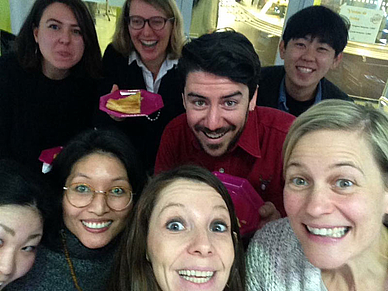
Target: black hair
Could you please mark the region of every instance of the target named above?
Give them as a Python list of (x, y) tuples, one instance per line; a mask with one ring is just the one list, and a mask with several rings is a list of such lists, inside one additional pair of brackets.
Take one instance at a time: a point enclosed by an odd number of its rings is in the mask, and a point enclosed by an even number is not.
[(6, 159), (0, 159), (0, 186), (1, 190), (0, 195), (0, 206), (9, 205), (29, 206), (36, 209), (44, 220), (49, 216), (50, 206), (47, 197), (49, 197), (50, 189), (42, 177), (38, 176), (22, 165), (14, 161)]
[(335, 51), (335, 57), (344, 50), (348, 40), (348, 30), (350, 25), (348, 20), (342, 17), (330, 9), (323, 6), (310, 6), (299, 11), (290, 17), (286, 25), (282, 38), (284, 42), (285, 48), (291, 39), (303, 38), (310, 35), (312, 39), (318, 38), (320, 42), (325, 43), (332, 47)]
[(62, 202), (64, 193), (63, 188), (75, 164), (81, 159), (93, 153), (100, 153), (112, 155), (120, 160), (123, 164), (126, 170), (131, 187), (134, 194), (133, 201), (136, 202), (139, 196), (142, 191), (147, 178), (144, 170), (136, 152), (126, 135), (121, 132), (112, 130), (97, 130), (88, 130), (79, 134), (70, 141), (58, 155), (54, 160), (51, 172), (48, 175), (53, 188), (53, 192), (50, 198), (55, 211), (51, 220), (50, 218), (50, 233), (48, 238), (48, 243), (55, 247), (58, 232), (63, 226), (63, 215)]
[(15, 42), (16, 46), (16, 51), (19, 62), (25, 70), (36, 71), (40, 71), (41, 69), (42, 55), (34, 39), (33, 30), (38, 27), (42, 16), (46, 8), (53, 3), (61, 3), (67, 6), (72, 10), (80, 28), (83, 37), (84, 45), (84, 52), (81, 59), (70, 71), (76, 75), (83, 76), (85, 72), (89, 76), (96, 78), (100, 77), (102, 73), (101, 53), (93, 20), (85, 4), (80, 0), (36, 0), (19, 32)]
[(201, 71), (219, 76), (226, 77), (235, 82), (247, 85), (249, 90), (249, 100), (251, 100), (256, 90), (259, 80), (261, 67), (259, 58), (252, 44), (243, 34), (233, 31), (217, 31), (212, 33), (204, 35), (188, 43), (183, 47), (182, 56), (178, 64), (178, 68), (183, 79), (182, 82), (184, 88), (188, 74), (195, 71)]

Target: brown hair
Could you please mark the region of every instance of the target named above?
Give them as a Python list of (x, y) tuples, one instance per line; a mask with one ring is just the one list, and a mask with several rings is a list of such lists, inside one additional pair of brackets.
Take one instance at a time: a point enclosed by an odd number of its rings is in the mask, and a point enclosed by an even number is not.
[(132, 212), (129, 222), (124, 232), (110, 284), (109, 290), (120, 291), (130, 291), (160, 290), (153, 272), (152, 266), (146, 259), (147, 246), (146, 244), (148, 233), (150, 218), (158, 197), (163, 189), (178, 179), (186, 179), (205, 183), (216, 190), (221, 196), (225, 202), (229, 212), (231, 223), (231, 231), (234, 248), (235, 258), (230, 273), (228, 283), (224, 290), (242, 291), (245, 290), (245, 267), (243, 249), (240, 238), (239, 229), (232, 200), (223, 184), (211, 173), (207, 170), (197, 166), (186, 165), (160, 174), (152, 179), (148, 184), (141, 195), (139, 201)]
[(81, 60), (70, 70), (72, 74), (83, 76), (85, 72), (88, 76), (96, 78), (100, 77), (102, 72), (101, 53), (93, 20), (85, 4), (80, 0), (37, 0), (32, 7), (16, 39), (16, 52), (20, 64), (25, 70), (40, 71), (43, 57), (38, 48), (34, 38), (33, 32), (34, 28), (38, 27), (42, 16), (46, 8), (53, 3), (62, 3), (69, 7), (74, 14), (82, 33), (85, 49)]

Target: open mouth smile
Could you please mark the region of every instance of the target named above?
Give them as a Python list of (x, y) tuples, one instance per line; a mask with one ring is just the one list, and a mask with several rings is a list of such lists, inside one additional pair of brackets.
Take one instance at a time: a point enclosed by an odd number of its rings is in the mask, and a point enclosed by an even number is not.
[(112, 221), (100, 222), (88, 222), (81, 220), (83, 221), (81, 221), (83, 225), (91, 229), (102, 229), (108, 227), (112, 224)]
[(194, 283), (200, 284), (208, 282), (214, 275), (215, 272), (209, 271), (205, 271), (187, 270), (179, 270), (178, 272), (181, 278)]
[(204, 134), (207, 138), (212, 139), (218, 139), (224, 136), (228, 131), (223, 132), (221, 133), (211, 132), (207, 132), (203, 131)]
[(296, 67), (298, 71), (305, 74), (312, 73), (314, 70), (310, 68), (297, 66), (298, 67)]
[(147, 41), (144, 40), (140, 41), (143, 46), (148, 47), (152, 47), (157, 46), (155, 45), (159, 42), (157, 41)]
[(314, 228), (306, 225), (306, 228), (308, 232), (314, 235), (325, 237), (336, 238), (341, 238), (345, 236), (348, 232), (350, 229), (350, 227), (343, 227), (323, 228)]

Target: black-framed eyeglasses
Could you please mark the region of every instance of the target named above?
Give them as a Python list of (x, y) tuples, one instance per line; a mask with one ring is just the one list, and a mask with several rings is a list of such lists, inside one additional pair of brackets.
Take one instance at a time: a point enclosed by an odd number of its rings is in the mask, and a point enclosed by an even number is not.
[(75, 183), (68, 186), (64, 186), (63, 189), (66, 190), (65, 195), (69, 203), (73, 206), (77, 208), (83, 208), (91, 204), (96, 194), (102, 194), (105, 196), (105, 200), (109, 208), (116, 211), (121, 211), (128, 207), (131, 203), (134, 194), (128, 187), (115, 186), (106, 191), (97, 191), (91, 186), (85, 183)]
[(172, 21), (175, 19), (174, 17), (170, 18), (166, 18), (158, 16), (152, 17), (146, 19), (140, 16), (133, 15), (128, 17), (129, 21), (129, 25), (132, 29), (139, 30), (143, 28), (144, 28), (146, 22), (148, 22), (148, 25), (154, 30), (158, 31), (163, 29), (168, 21)]

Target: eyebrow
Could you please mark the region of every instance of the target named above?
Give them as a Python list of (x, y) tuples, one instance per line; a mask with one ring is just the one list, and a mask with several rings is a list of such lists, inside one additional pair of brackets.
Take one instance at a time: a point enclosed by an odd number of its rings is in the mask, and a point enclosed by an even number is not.
[[(238, 96), (242, 96), (243, 95), (242, 92), (238, 91), (232, 93), (221, 97), (221, 99), (225, 99)], [(195, 97), (205, 99), (209, 98), (202, 95), (195, 93), (194, 93), (191, 92), (186, 95), (189, 97)]]
[(343, 162), (337, 163), (331, 166), (330, 165), (330, 169), (334, 168), (343, 167), (351, 167), (359, 171), (364, 175), (364, 171), (363, 173), (362, 169), (352, 162), (348, 161), (349, 162)]
[[(56, 23), (62, 24), (64, 23), (54, 18), (51, 18), (47, 20), (46, 23), (50, 22), (51, 21), (58, 22)], [(81, 27), (77, 24), (70, 24), (70, 26), (75, 27)]]
[(34, 239), (38, 237), (42, 237), (42, 234), (40, 233), (36, 233), (38, 234), (33, 234), (29, 236), (27, 240), (29, 241), (30, 240)]
[(159, 216), (167, 209), (171, 207), (177, 207), (184, 208), (186, 207), (182, 204), (178, 203), (170, 203), (168, 204), (162, 208), (158, 216)]
[[(163, 207), (158, 216), (159, 216), (167, 209), (171, 207), (174, 207), (185, 208), (185, 205), (184, 205), (180, 203), (171, 203), (167, 204), (167, 205)], [(212, 208), (214, 209), (219, 209), (226, 210), (229, 214), (229, 212), (228, 208), (224, 205), (217, 205)]]
[(5, 231), (13, 236), (15, 236), (15, 231), (12, 229), (3, 224), (0, 223), (0, 225)]
[[(361, 168), (357, 166), (352, 162), (339, 162), (341, 163), (336, 163), (330, 166), (329, 165), (329, 169), (332, 169), (342, 167), (350, 167), (355, 169), (359, 171), (364, 175), (364, 173)], [(299, 168), (304, 166), (300, 163), (296, 162), (291, 162), (286, 166), (286, 170), (287, 169), (291, 167), (297, 167)]]
[[(85, 178), (91, 180), (92, 178), (85, 174), (81, 173), (75, 173), (73, 179), (79, 177)], [(129, 183), (129, 179), (125, 177), (117, 177), (113, 179), (112, 178), (111, 182), (120, 181), (125, 181)]]
[(217, 205), (212, 209), (218, 209), (227, 210), (225, 211), (229, 212), (228, 208), (224, 205)]

